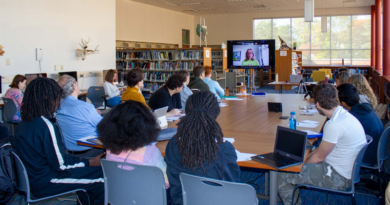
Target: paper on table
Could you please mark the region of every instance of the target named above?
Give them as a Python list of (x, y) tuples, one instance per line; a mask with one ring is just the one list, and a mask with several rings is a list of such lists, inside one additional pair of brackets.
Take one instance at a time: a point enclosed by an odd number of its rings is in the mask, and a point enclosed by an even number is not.
[[(242, 96), (242, 93), (236, 93), (238, 94), (234, 94), (237, 96)], [(246, 95), (251, 95), (251, 93), (247, 93)]]
[(317, 121), (308, 120), (304, 120), (300, 122), (302, 123), (315, 124), (319, 124), (319, 122)]
[(246, 153), (242, 153), (237, 150), (235, 150), (237, 155), (237, 162), (242, 161), (247, 161), (251, 160), (251, 157), (256, 155), (257, 154)]
[(166, 117), (167, 121), (171, 122), (177, 120), (179, 120), (180, 117), (179, 116), (176, 116), (172, 117)]
[(225, 98), (225, 100), (239, 100), (237, 101), (242, 100), (243, 100), (243, 98)]
[(234, 138), (225, 138), (224, 136), (224, 141), (229, 141), (227, 142), (233, 143), (235, 141)]
[(309, 130), (301, 130), (299, 131), (307, 132), (308, 135), (321, 135), (321, 133), (316, 132)]
[(229, 106), (227, 105), (229, 104), (220, 102), (219, 105), (219, 107), (224, 107)]
[(301, 123), (297, 123), (297, 127), (313, 128), (315, 128), (319, 125), (318, 124), (306, 123), (299, 122)]
[(179, 115), (181, 116), (179, 117), (183, 117), (187, 114), (184, 113)]

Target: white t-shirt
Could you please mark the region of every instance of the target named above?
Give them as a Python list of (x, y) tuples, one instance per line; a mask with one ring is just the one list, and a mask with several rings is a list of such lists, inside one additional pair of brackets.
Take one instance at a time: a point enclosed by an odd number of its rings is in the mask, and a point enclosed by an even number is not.
[(103, 86), (105, 90), (105, 94), (108, 95), (107, 99), (114, 98), (112, 97), (118, 96), (120, 95), (120, 91), (119, 90), (117, 87), (118, 86), (113, 85), (110, 83), (106, 81), (107, 82), (104, 82)]
[(367, 143), (365, 133), (363, 128), (360, 122), (352, 115), (348, 111), (344, 110), (340, 105), (335, 110), (331, 119), (325, 124), (323, 134), (323, 140), (332, 144), (336, 144), (334, 148), (331, 152), (326, 158), (325, 161), (329, 164), (341, 175), (347, 179), (351, 179), (353, 166), (356, 157), (363, 145)]

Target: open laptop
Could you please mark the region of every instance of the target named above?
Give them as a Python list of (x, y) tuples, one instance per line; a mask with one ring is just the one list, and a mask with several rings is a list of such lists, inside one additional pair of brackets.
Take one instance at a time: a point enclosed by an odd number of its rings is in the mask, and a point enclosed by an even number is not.
[(302, 131), (294, 130), (284, 127), (278, 126), (276, 135), (274, 151), (275, 152), (266, 154), (254, 156), (252, 159), (268, 165), (278, 169), (282, 169), (293, 166), (303, 163), (305, 153), (307, 137), (307, 133)]
[(163, 107), (155, 110), (154, 111), (153, 113), (156, 118), (162, 117), (162, 116), (166, 115), (168, 108), (168, 106), (165, 106), (167, 107)]
[(301, 82), (302, 78), (302, 75), (290, 75), (290, 82), (293, 83), (297, 83)]

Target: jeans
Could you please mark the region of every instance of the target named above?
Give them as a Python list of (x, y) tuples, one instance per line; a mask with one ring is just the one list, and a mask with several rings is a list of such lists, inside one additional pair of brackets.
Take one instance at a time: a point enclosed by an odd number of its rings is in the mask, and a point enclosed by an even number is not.
[(108, 105), (109, 107), (113, 107), (119, 104), (120, 104), (121, 100), (121, 97), (117, 96), (114, 97), (109, 99), (108, 101)]

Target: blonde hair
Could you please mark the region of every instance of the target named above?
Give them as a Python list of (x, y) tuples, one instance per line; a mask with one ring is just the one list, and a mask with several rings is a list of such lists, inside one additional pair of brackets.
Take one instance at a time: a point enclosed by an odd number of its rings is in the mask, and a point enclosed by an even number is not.
[(351, 75), (347, 72), (340, 72), (336, 75), (336, 79), (339, 80), (340, 84), (340, 85), (348, 82), (348, 78), (349, 79)]
[[(255, 60), (254, 54), (253, 50), (251, 49), (247, 49), (246, 53), (245, 54), (245, 60), (243, 61), (254, 60)], [(249, 50), (251, 50), (252, 52), (252, 58), (250, 59), (249, 60), (247, 55)]]
[(377, 99), (373, 91), (368, 82), (364, 76), (360, 74), (355, 74), (357, 75), (352, 75), (348, 80), (348, 82), (356, 87), (359, 93), (359, 94), (367, 96), (369, 98), (374, 109), (375, 111), (375, 109), (378, 104)]

